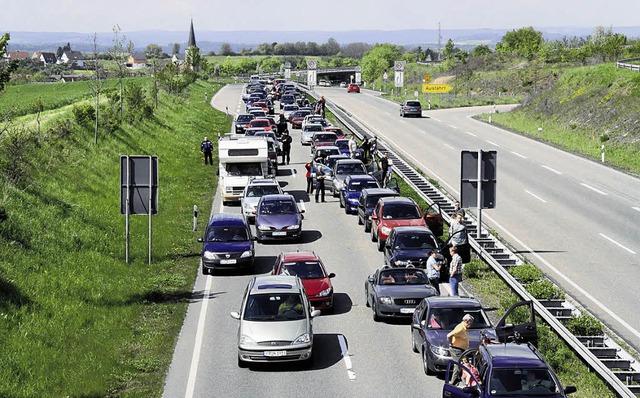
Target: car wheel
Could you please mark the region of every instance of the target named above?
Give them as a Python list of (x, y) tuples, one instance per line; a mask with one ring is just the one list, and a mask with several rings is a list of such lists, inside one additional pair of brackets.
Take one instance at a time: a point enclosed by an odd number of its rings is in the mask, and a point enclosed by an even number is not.
[(415, 337), (415, 335), (413, 331), (411, 332), (412, 350), (415, 353), (419, 353), (419, 350), (416, 344)]
[(375, 304), (375, 299), (374, 301), (371, 306), (371, 307), (373, 311), (373, 321), (376, 322), (380, 322), (381, 320), (381, 319), (377, 311), (377, 308)]
[(377, 246), (378, 251), (382, 252), (384, 247), (384, 242), (380, 239), (378, 239)]
[(369, 300), (369, 297), (368, 292), (365, 292), (365, 297), (366, 307), (371, 307)]
[(371, 241), (374, 242), (378, 241), (377, 240), (376, 236), (375, 236), (373, 227), (371, 227), (370, 230)]
[(240, 356), (238, 356), (238, 367), (241, 368), (246, 368), (248, 367), (248, 363), (247, 363), (240, 358)]
[(203, 266), (202, 271), (203, 275), (209, 275), (210, 273), (208, 269), (204, 267)]
[(366, 232), (370, 232), (371, 230), (371, 225), (370, 223), (365, 221), (364, 224), (364, 231)]
[(426, 349), (423, 348), (422, 355), (423, 368), (425, 375), (432, 375), (435, 373), (430, 370), (430, 360), (428, 355)]

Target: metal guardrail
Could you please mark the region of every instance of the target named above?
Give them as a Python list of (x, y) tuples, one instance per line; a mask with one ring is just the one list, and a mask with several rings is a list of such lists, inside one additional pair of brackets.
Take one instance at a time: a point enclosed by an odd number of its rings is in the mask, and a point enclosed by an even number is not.
[(616, 66), (617, 68), (621, 68), (628, 69), (636, 71), (640, 71), (640, 64), (632, 64), (628, 62), (635, 61), (640, 61), (640, 58), (632, 58), (630, 59), (624, 59), (616, 62)]
[[(470, 245), (481, 259), (491, 266), (496, 273), (507, 283), (512, 290), (524, 300), (532, 300), (537, 313), (582, 359), (594, 371), (621, 397), (635, 397), (640, 395), (640, 368), (631, 355), (627, 353), (609, 336), (575, 336), (562, 324), (573, 314), (581, 312), (567, 301), (553, 302), (544, 302), (536, 299), (508, 272), (508, 268), (525, 263), (507, 247), (483, 228), (480, 238), (476, 238), (477, 220), (471, 215), (467, 215), (466, 223)], [(387, 152), (392, 162), (393, 171), (406, 181), (428, 205), (436, 203), (441, 207), (443, 217), (447, 222), (451, 222), (451, 214), (454, 208), (453, 199), (447, 196), (420, 174), (382, 140), (378, 139), (378, 149)], [(327, 107), (349, 130), (361, 139), (374, 137), (365, 127), (347, 112), (327, 100)], [(306, 91), (310, 96), (317, 97), (314, 92)]]

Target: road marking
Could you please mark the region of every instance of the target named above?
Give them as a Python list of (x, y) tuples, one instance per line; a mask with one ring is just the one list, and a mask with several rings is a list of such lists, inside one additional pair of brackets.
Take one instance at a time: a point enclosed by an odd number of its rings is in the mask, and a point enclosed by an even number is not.
[(464, 132), (467, 134), (474, 137), (477, 137), (477, 135), (470, 132)]
[(542, 165), (542, 167), (550, 171), (559, 175), (560, 175), (564, 174), (548, 166), (544, 165)]
[(595, 192), (605, 196), (608, 196), (608, 194), (596, 188), (584, 183), (580, 183), (580, 185), (584, 186), (584, 187), (589, 189)]
[(422, 130), (418, 130), (419, 132), (424, 134), (428, 134), (426, 131)]
[(487, 140), (486, 141), (486, 142), (499, 148), (500, 146), (500, 145), (491, 141)]
[(449, 127), (451, 127), (455, 129), (457, 129), (459, 128), (453, 125), (449, 124)]
[(303, 200), (301, 198), (300, 200), (300, 207), (302, 211), (302, 212), (306, 212), (306, 208)]
[(632, 254), (637, 254), (637, 253), (621, 244), (609, 237), (601, 233), (598, 234), (612, 243), (627, 251)]
[(527, 159), (527, 157), (516, 152), (512, 151), (511, 152), (511, 153), (521, 158), (526, 159)]
[(632, 207), (632, 209), (633, 209), (640, 212), (640, 207)]
[(442, 123), (443, 122), (439, 119), (434, 117), (431, 117), (431, 119)]
[(348, 376), (351, 381), (354, 381), (356, 378), (355, 372), (353, 370), (352, 365), (348, 351), (344, 335), (338, 335), (339, 344), (341, 348), (341, 352), (344, 360), (347, 371)]
[(554, 272), (568, 284), (585, 296), (589, 300), (592, 302), (611, 317), (622, 325), (626, 329), (638, 338), (640, 338), (640, 332), (636, 330), (627, 323), (616, 314), (605, 306), (598, 300), (566, 276), (544, 259), (536, 252), (515, 236), (491, 217), (487, 215), (482, 215), (488, 220), (492, 222), (497, 227), (502, 230), (527, 251), (535, 257), (548, 268)]
[(450, 145), (445, 143), (446, 144), (442, 144), (445, 146), (453, 150), (455, 150), (455, 148)]
[(542, 202), (545, 203), (547, 203), (546, 200), (543, 199), (538, 196), (527, 190), (525, 190), (525, 192)]

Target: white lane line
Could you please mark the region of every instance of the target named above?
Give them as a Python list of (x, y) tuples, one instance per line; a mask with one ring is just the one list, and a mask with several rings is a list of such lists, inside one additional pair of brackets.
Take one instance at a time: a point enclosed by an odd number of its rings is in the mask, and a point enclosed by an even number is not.
[(542, 165), (542, 167), (550, 171), (559, 175), (560, 175), (564, 174), (548, 166), (544, 165)]
[(637, 253), (621, 244), (609, 237), (601, 233), (598, 234), (601, 236), (612, 243), (627, 251), (632, 254), (637, 254)]
[(580, 185), (602, 195), (607, 196), (609, 195), (607, 193), (600, 190), (596, 188), (584, 183), (580, 183)]
[(426, 131), (422, 130), (418, 130), (419, 132), (424, 134), (428, 134)]
[(523, 155), (513, 151), (511, 151), (511, 153), (523, 159), (527, 159), (527, 157)]
[(632, 209), (633, 209), (640, 212), (640, 207), (632, 207)]
[(344, 360), (347, 371), (348, 376), (351, 381), (354, 381), (356, 378), (355, 372), (353, 370), (352, 365), (348, 351), (345, 338), (343, 335), (338, 335), (339, 344), (341, 348), (341, 352)]
[(455, 150), (455, 148), (450, 145), (445, 143), (446, 144), (442, 144), (445, 146), (453, 150)]
[(455, 129), (458, 129), (458, 127), (453, 125), (449, 124), (449, 127), (451, 127)]
[(434, 117), (431, 117), (431, 119), (442, 123), (442, 120), (439, 119)]
[(500, 145), (491, 141), (487, 140), (486, 141), (486, 142), (499, 148), (500, 146)]
[(491, 217), (487, 215), (482, 215), (487, 219), (493, 223), (497, 227), (502, 230), (527, 251), (535, 257), (548, 268), (554, 272), (568, 284), (585, 296), (589, 300), (592, 302), (611, 317), (622, 325), (626, 329), (638, 338), (640, 338), (640, 332), (635, 329), (627, 323), (615, 313), (602, 304), (602, 303), (562, 273), (539, 255), (539, 254), (529, 247), (516, 237), (509, 231), (498, 223)]
[(477, 137), (477, 135), (470, 132), (464, 132), (467, 134), (474, 137)]
[(538, 196), (531, 192), (527, 190), (525, 190), (525, 192), (542, 202), (545, 203), (547, 203), (547, 201)]

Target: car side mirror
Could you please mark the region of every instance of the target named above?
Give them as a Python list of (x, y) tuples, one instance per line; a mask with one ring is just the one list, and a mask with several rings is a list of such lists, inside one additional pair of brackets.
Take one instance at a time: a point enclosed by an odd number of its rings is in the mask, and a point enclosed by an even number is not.
[(198, 238), (197, 241), (201, 243), (203, 242), (203, 238)]
[(331, 273), (327, 276), (330, 278), (334, 278), (336, 276), (335, 273)]
[(312, 310), (310, 316), (311, 314), (311, 318), (314, 318), (320, 315), (321, 313), (321, 311), (319, 310), (314, 310), (316, 309)]
[(412, 329), (418, 329), (418, 331), (422, 327), (420, 323), (412, 323), (411, 326)]
[(368, 279), (368, 280), (370, 283), (374, 283), (375, 280), (373, 276), (369, 276)]
[(232, 311), (231, 313), (230, 311), (230, 316), (234, 319), (239, 320), (240, 318), (240, 313), (236, 311)]
[(372, 213), (371, 218), (373, 220), (377, 220), (377, 215), (374, 213)]

